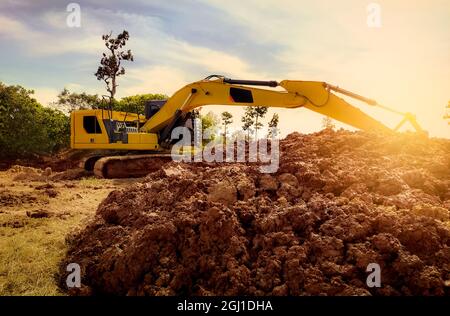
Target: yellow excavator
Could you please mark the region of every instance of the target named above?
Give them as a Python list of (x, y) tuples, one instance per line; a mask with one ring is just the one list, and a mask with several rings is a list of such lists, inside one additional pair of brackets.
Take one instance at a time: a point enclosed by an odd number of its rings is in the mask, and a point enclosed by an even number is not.
[[(179, 126), (192, 126), (194, 109), (207, 105), (246, 106), (258, 106), (288, 108), (306, 108), (362, 130), (391, 133), (397, 131), (405, 122), (409, 122), (419, 134), (424, 132), (411, 113), (402, 113), (383, 106), (373, 100), (324, 82), (284, 80), (280, 82), (230, 79), (220, 75), (211, 75), (202, 80), (186, 85), (167, 100), (149, 101), (145, 107), (145, 114), (123, 112), (106, 109), (79, 110), (71, 113), (71, 148), (76, 149), (103, 151), (98, 155), (94, 155), (84, 161), (84, 167), (88, 170), (93, 170), (98, 177), (114, 178), (143, 176), (154, 170), (158, 169), (162, 161), (170, 159), (171, 135), (173, 129)], [(335, 93), (347, 96), (401, 115), (403, 119), (397, 126), (391, 129), (340, 98)]]

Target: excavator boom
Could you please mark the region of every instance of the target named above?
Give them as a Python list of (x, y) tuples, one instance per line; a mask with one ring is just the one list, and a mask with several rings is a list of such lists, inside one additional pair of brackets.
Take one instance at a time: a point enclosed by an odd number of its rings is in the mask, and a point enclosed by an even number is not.
[[(215, 80), (207, 79), (190, 84), (177, 91), (158, 112), (144, 124), (141, 130), (147, 132), (158, 132), (169, 124), (178, 111), (186, 113), (198, 107), (209, 105), (248, 106), (259, 106), (289, 108), (297, 108), (302, 107), (330, 117), (359, 129), (368, 130), (389, 131), (390, 129), (378, 121), (369, 116), (331, 92), (331, 86), (324, 82), (304, 81), (295, 81), (285, 80), (279, 83), (275, 81), (253, 81), (219, 78)], [(251, 86), (281, 87), (285, 91), (272, 90), (250, 87)]]

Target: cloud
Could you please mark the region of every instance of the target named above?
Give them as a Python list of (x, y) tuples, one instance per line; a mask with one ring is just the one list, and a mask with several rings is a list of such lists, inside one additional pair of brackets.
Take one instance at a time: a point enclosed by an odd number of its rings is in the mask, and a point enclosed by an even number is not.
[(232, 55), (205, 47), (197, 46), (192, 45), (186, 42), (175, 40), (170, 40), (167, 44), (168, 48), (166, 58), (171, 59), (179, 63), (186, 65), (194, 65), (206, 72), (213, 74), (224, 74), (242, 78), (265, 77), (265, 75), (252, 70), (250, 64), (241, 59)]
[(98, 35), (87, 35), (83, 32), (79, 32), (75, 30), (68, 31), (67, 29), (61, 34), (57, 34), (50, 32), (46, 32), (35, 30), (30, 26), (23, 22), (0, 14), (0, 37), (15, 41), (19, 43), (26, 55), (39, 56), (57, 55), (71, 53), (98, 54), (102, 47), (101, 43)]
[(43, 105), (48, 105), (53, 102), (57, 100), (57, 94), (58, 96), (59, 92), (57, 89), (45, 87), (36, 87), (34, 90), (34, 95), (33, 95), (36, 100)]
[[(39, 4), (32, 2), (3, 1), (0, 5), (0, 37), (11, 43), (4, 51), (6, 58), (0, 59), (4, 78), (22, 78), (25, 85), (36, 86), (36, 76), (28, 73), (37, 70), (45, 87), (55, 77), (60, 78), (61, 86), (66, 82), (77, 83), (76, 91), (104, 91), (102, 83), (97, 84), (92, 75), (104, 46), (99, 35), (112, 31), (116, 33), (126, 29), (132, 34), (127, 46), (135, 54), (135, 62), (125, 64), (127, 74), (119, 79), (119, 96), (139, 93), (162, 92), (170, 95), (184, 85), (213, 73), (248, 79), (287, 79), (327, 81), (372, 98), (392, 107), (417, 113), (420, 121), (435, 135), (448, 135), (448, 126), (435, 123), (441, 118), (448, 96), (450, 62), (447, 55), (450, 48), (448, 13), (449, 5), (447, 0), (417, 1), (381, 1), (383, 25), (381, 29), (369, 29), (366, 24), (366, 3), (355, 0), (305, 2), (294, 0), (255, 0), (237, 1), (207, 0), (170, 2), (159, 0), (126, 2), (114, 0), (106, 6), (99, 0), (81, 0), (82, 28), (70, 30), (65, 24), (66, 15), (65, 6), (49, 0), (42, 0)], [(320, 128), (320, 117), (305, 110), (281, 110), (282, 131), (299, 129), (305, 132)], [(363, 105), (364, 110), (390, 122), (388, 115), (369, 109)]]
[[(289, 79), (327, 81), (375, 99), (382, 103), (402, 111), (409, 111), (416, 114), (420, 123), (434, 135), (448, 136), (448, 128), (441, 118), (448, 95), (450, 61), (448, 57), (450, 46), (448, 12), (450, 8), (448, 1), (438, 0), (425, 2), (421, 1), (380, 1), (382, 18), (382, 28), (376, 29), (367, 27), (367, 3), (353, 0), (346, 0), (335, 2), (321, 0), (306, 4), (299, 1), (264, 1), (250, 0), (243, 2), (231, 1), (209, 0), (204, 2), (213, 5), (224, 12), (230, 20), (242, 27), (243, 32), (251, 33), (255, 42), (264, 42), (277, 43), (282, 49), (276, 53), (270, 62), (278, 66), (277, 75)], [(402, 118), (372, 109), (353, 100), (349, 101), (354, 104), (360, 105), (363, 110), (392, 126)]]
[(2, 15), (0, 15), (0, 35), (9, 39), (16, 40), (25, 40), (31, 37), (39, 37), (41, 33), (33, 31), (29, 28), (23, 23), (15, 19)]
[(175, 68), (167, 66), (148, 66), (150, 67), (129, 70), (126, 74), (128, 78), (121, 89), (119, 89), (121, 95), (123, 96), (150, 93), (162, 93), (170, 96), (179, 89), (180, 89), (189, 82), (186, 77), (185, 73)]

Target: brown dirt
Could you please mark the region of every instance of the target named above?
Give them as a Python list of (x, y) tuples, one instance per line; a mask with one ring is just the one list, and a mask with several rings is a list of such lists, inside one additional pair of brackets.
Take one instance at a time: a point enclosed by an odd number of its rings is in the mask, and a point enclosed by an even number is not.
[[(99, 204), (112, 190), (128, 187), (139, 179), (110, 180), (106, 179), (97, 179), (92, 176), (80, 179), (72, 180), (78, 170), (68, 170), (64, 172), (51, 172), (44, 170), (18, 166), (6, 171), (0, 171), (0, 296), (21, 295), (32, 295), (45, 296), (62, 294), (55, 281), (55, 275), (58, 270), (59, 264), (66, 252), (66, 245), (65, 240), (70, 233), (85, 227), (88, 220), (92, 219)], [(26, 180), (29, 174), (37, 176), (30, 176), (34, 181)], [(16, 180), (18, 175), (23, 175), (23, 180)]]
[(80, 168), (70, 169), (59, 172), (54, 172), (50, 167), (46, 167), (44, 170), (42, 169), (24, 166), (19, 165), (15, 165), (6, 171), (6, 172), (13, 175), (13, 180), (21, 182), (37, 182), (54, 181), (77, 180), (87, 177), (92, 176), (92, 173)]
[[(142, 182), (125, 189), (113, 191), (100, 205), (95, 218), (85, 229), (69, 239), (69, 251), (61, 264), (60, 281), (65, 285), (66, 265), (74, 261), (81, 265), (83, 286), (70, 294), (167, 295), (450, 295), (450, 141), (424, 138), (412, 134), (381, 136), (360, 132), (326, 130), (312, 135), (292, 134), (282, 141), (280, 167), (276, 174), (260, 174), (256, 165), (222, 164), (215, 166), (171, 163), (151, 174)], [(368, 263), (378, 263), (381, 268), (381, 288), (366, 287)]]
[(51, 216), (52, 216), (51, 212), (50, 212), (46, 210), (39, 209), (37, 210), (27, 211), (26, 214), (28, 217), (33, 218), (47, 218)]
[(55, 155), (51, 155), (47, 156), (43, 155), (35, 155), (31, 157), (22, 159), (8, 159), (0, 160), (0, 171), (5, 171), (9, 169), (15, 165), (30, 167), (40, 169), (44, 169), (48, 167), (55, 171), (60, 172), (69, 169), (77, 168), (84, 157), (88, 156), (96, 151), (83, 151), (77, 150), (67, 149)]

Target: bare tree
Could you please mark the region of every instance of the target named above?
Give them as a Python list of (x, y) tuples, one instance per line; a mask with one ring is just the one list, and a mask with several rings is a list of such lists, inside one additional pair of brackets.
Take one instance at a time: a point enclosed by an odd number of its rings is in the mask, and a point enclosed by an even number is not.
[(111, 32), (109, 35), (103, 35), (102, 37), (109, 52), (108, 53), (104, 53), (97, 71), (95, 74), (97, 80), (103, 80), (106, 84), (106, 88), (110, 96), (110, 102), (113, 102), (117, 87), (117, 77), (126, 73), (123, 66), (120, 65), (123, 60), (130, 61), (134, 60), (131, 50), (125, 51), (121, 50), (126, 44), (129, 38), (129, 33), (125, 30), (116, 37), (113, 37)]

